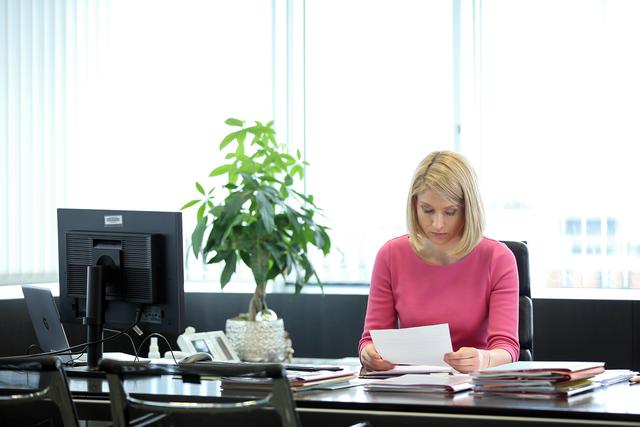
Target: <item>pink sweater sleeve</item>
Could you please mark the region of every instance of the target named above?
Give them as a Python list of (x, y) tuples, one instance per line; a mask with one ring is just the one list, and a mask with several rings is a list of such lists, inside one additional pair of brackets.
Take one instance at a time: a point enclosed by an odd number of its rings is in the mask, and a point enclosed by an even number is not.
[(505, 250), (497, 251), (492, 258), (491, 276), (490, 280), (491, 286), (489, 297), (489, 313), (487, 335), (487, 349), (501, 348), (507, 351), (511, 356), (513, 361), (517, 361), (519, 357), (518, 322), (519, 285), (516, 261), (512, 252), (501, 243), (499, 244)]
[(386, 329), (397, 328), (397, 320), (391, 282), (391, 275), (389, 263), (389, 246), (387, 243), (379, 250), (374, 263), (365, 319), (363, 334), (358, 347), (358, 355), (364, 346), (372, 342), (369, 330)]

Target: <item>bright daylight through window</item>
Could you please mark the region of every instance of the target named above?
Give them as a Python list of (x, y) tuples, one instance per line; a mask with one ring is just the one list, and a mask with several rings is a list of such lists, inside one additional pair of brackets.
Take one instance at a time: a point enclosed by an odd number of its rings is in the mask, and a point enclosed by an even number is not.
[[(386, 240), (405, 233), (405, 201), (413, 168), (430, 150), (455, 149), (468, 157), (477, 169), (487, 211), (487, 237), (504, 240), (523, 240), (530, 246), (533, 297), (604, 298), (640, 299), (640, 205), (632, 194), (640, 136), (640, 55), (640, 2), (633, 0), (453, 0), (449, 1), (289, 0), (213, 1), (203, 0), (68, 0), (56, 2), (0, 1), (0, 45), (0, 89), (0, 187), (0, 236), (0, 285), (54, 281), (57, 276), (55, 210), (60, 207), (175, 211), (194, 196), (193, 182), (204, 180), (219, 159), (218, 147), (228, 116), (250, 121), (274, 118), (279, 141), (302, 151), (307, 161), (305, 188), (323, 209), (333, 243), (331, 256), (313, 258), (323, 283), (368, 285), (376, 251)], [(208, 290), (218, 290), (219, 269), (205, 267), (190, 254), (185, 268), (186, 280)], [(196, 212), (184, 212), (184, 230), (193, 230)], [(251, 282), (250, 272), (241, 272), (234, 279)], [(190, 253), (187, 232), (184, 253)]]

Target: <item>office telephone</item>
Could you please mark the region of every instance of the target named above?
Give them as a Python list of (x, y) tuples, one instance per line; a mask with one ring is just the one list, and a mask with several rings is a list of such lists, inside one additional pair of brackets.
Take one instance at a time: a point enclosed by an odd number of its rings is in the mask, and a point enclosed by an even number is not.
[(203, 352), (211, 354), (214, 361), (229, 361), (240, 362), (240, 359), (230, 344), (223, 331), (196, 332), (194, 327), (190, 326), (186, 328), (184, 333), (177, 338), (177, 343), (181, 351), (189, 355), (194, 353)]

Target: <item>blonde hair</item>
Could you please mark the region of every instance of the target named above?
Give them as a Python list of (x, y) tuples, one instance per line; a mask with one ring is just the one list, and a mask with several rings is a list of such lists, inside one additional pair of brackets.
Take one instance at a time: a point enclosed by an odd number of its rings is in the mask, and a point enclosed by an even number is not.
[(470, 253), (482, 238), (485, 226), (485, 214), (474, 169), (465, 157), (458, 153), (450, 151), (437, 151), (429, 154), (420, 162), (415, 172), (411, 184), (407, 204), (407, 223), (411, 244), (416, 252), (420, 253), (423, 249), (425, 236), (418, 222), (416, 211), (417, 195), (428, 189), (455, 203), (463, 209), (464, 215), (464, 226), (460, 242), (448, 255), (458, 257), (463, 257)]

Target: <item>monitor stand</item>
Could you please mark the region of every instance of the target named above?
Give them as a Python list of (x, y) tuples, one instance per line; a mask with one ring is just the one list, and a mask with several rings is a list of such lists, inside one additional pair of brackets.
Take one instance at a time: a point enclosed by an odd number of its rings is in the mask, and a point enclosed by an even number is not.
[(101, 342), (103, 338), (104, 314), (105, 290), (105, 284), (104, 279), (107, 272), (105, 267), (101, 265), (87, 266), (86, 311), (86, 317), (83, 318), (83, 324), (86, 325), (87, 337), (87, 368), (97, 370), (99, 361), (102, 357), (103, 349), (103, 343)]

